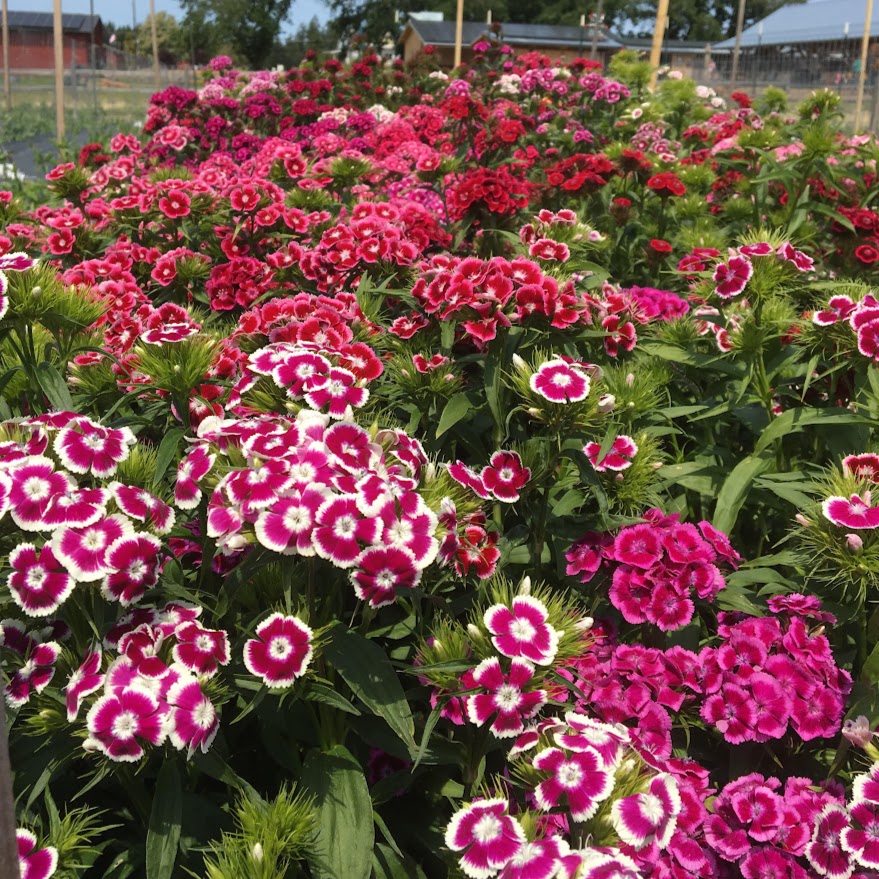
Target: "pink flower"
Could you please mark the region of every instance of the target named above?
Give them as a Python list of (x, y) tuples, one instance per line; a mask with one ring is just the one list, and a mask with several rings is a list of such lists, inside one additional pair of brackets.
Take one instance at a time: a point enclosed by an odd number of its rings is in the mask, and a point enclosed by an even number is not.
[(850, 818), (853, 823), (842, 830), (841, 844), (844, 851), (854, 858), (859, 865), (871, 869), (879, 869), (879, 804), (862, 802), (853, 804), (850, 808)]
[(482, 477), (462, 462), (458, 461), (448, 466), (448, 471), (450, 476), (458, 483), (470, 489), (479, 497), (483, 499), (487, 499), (492, 497), (484, 484)]
[(713, 279), (715, 283), (715, 293), (722, 298), (728, 299), (743, 292), (753, 273), (753, 263), (745, 256), (732, 256), (727, 263), (719, 263), (714, 272)]
[(720, 691), (708, 697), (701, 707), (701, 716), (707, 723), (711, 723), (723, 734), (726, 741), (735, 744), (755, 740), (754, 727), (757, 717), (756, 707), (749, 693), (740, 686), (733, 683), (724, 683)]
[(482, 688), (487, 692), (466, 696), (466, 709), (470, 721), (480, 727), (495, 715), (490, 731), (499, 738), (514, 737), (525, 730), (524, 720), (534, 717), (548, 700), (544, 690), (524, 691), (534, 675), (534, 666), (528, 661), (518, 657), (513, 659), (509, 674), (504, 676), (498, 657), (491, 657), (484, 660), (467, 676), (466, 689)]
[(844, 458), (842, 462), (843, 472), (852, 474), (858, 478), (866, 479), (874, 483), (879, 482), (879, 455), (872, 453), (867, 453), (858, 455), (850, 455)]
[(614, 787), (614, 773), (612, 768), (607, 767), (597, 750), (587, 747), (572, 753), (567, 753), (559, 748), (549, 747), (537, 754), (533, 761), (534, 770), (550, 775), (540, 782), (534, 790), (535, 800), (541, 809), (549, 810), (565, 804), (575, 822), (585, 821), (594, 815), (602, 801), (609, 797)]
[(644, 569), (652, 567), (662, 556), (662, 548), (659, 535), (651, 524), (640, 524), (623, 528), (616, 537), (614, 544), (614, 554), (617, 561), (625, 564)]
[(101, 521), (85, 528), (64, 527), (55, 531), (52, 537), (51, 547), (54, 555), (78, 582), (93, 582), (112, 572), (107, 563), (107, 551), (112, 543), (120, 538), (129, 536), (134, 532), (129, 520), (122, 516), (113, 515)]
[(92, 646), (79, 668), (72, 672), (65, 688), (66, 698), (67, 720), (72, 723), (76, 719), (83, 698), (95, 692), (103, 686), (104, 674), (100, 672), (102, 656), (99, 646)]
[(871, 500), (869, 491), (862, 496), (853, 495), (849, 498), (834, 496), (825, 499), (822, 504), (822, 511), (825, 517), (836, 526), (858, 530), (863, 530), (879, 528), (879, 508), (873, 508), (870, 504)]
[(318, 485), (308, 485), (301, 491), (292, 490), (289, 496), (278, 498), (266, 509), (261, 511), (254, 526), (256, 537), (260, 544), (273, 551), (288, 555), (297, 554), (304, 556), (313, 556), (315, 551), (312, 541), (312, 532), (317, 522), (317, 512), (330, 495), (327, 489)]
[(213, 467), (216, 460), (216, 455), (208, 453), (203, 447), (196, 447), (178, 465), (175, 490), (175, 503), (178, 508), (186, 510), (195, 509), (201, 500), (202, 494), (198, 484)]
[(552, 403), (563, 404), (583, 401), (588, 396), (591, 385), (590, 377), (580, 370), (562, 360), (553, 360), (541, 364), (537, 371), (530, 376), (529, 385), (533, 391)]
[(551, 879), (558, 874), (562, 858), (569, 853), (569, 845), (561, 836), (552, 836), (530, 842), (525, 842), (514, 856), (503, 868), (498, 875), (498, 879)]
[(681, 810), (681, 799), (677, 783), (671, 775), (661, 774), (651, 780), (646, 791), (625, 797), (614, 802), (611, 809), (611, 820), (617, 833), (625, 843), (639, 849), (654, 843), (660, 849), (666, 848), (676, 827), (677, 817)]
[(157, 583), (159, 571), (159, 551), (162, 545), (158, 538), (148, 534), (122, 535), (110, 545), (106, 553), (106, 565), (108, 572), (102, 587), (102, 594), (109, 600), (118, 600), (122, 606), (127, 606), (138, 601), (146, 591)]
[(396, 600), (397, 589), (411, 589), (420, 581), (421, 572), (416, 565), (415, 557), (411, 551), (402, 546), (373, 546), (364, 550), (356, 560), (356, 569), (350, 575), (357, 597), (375, 608), (391, 604)]
[(331, 367), (327, 375), (312, 377), (306, 384), (305, 399), (309, 406), (316, 410), (322, 410), (326, 405), (328, 414), (334, 418), (340, 419), (345, 417), (349, 406), (356, 408), (363, 406), (370, 395), (368, 390), (355, 384), (356, 380), (354, 373), (341, 367)]
[(172, 744), (179, 750), (187, 749), (190, 758), (198, 748), (205, 754), (210, 747), (219, 729), (219, 718), (213, 704), (202, 691), (198, 681), (182, 674), (179, 679), (168, 689), (166, 699), (169, 709), (169, 736)]
[(361, 551), (361, 544), (371, 545), (377, 542), (383, 526), (379, 519), (364, 517), (358, 508), (356, 500), (353, 496), (329, 498), (317, 511), (317, 525), (311, 534), (317, 555), (330, 561), (338, 567), (347, 568), (353, 566)]
[(64, 494), (74, 490), (76, 486), (72, 478), (66, 474), (54, 471), (54, 464), (50, 459), (40, 455), (25, 457), (14, 464), (9, 474), (11, 481), (9, 492), (9, 504), (11, 517), (17, 526), (26, 531), (40, 531), (46, 528), (43, 516), (54, 496)]
[(841, 321), (848, 319), (849, 315), (855, 310), (856, 304), (850, 297), (843, 295), (836, 295), (829, 299), (827, 308), (815, 312), (812, 317), (813, 323), (819, 326), (828, 326)]
[(171, 530), (175, 522), (175, 514), (172, 508), (157, 497), (144, 489), (124, 485), (118, 482), (114, 482), (108, 485), (114, 500), (121, 511), (130, 518), (145, 524), (159, 534), (164, 534)]
[(172, 652), (174, 660), (202, 678), (209, 678), (215, 676), (219, 665), (227, 665), (231, 659), (227, 633), (222, 630), (214, 630), (203, 628), (195, 619), (181, 623), (174, 631), (176, 642)]
[(777, 247), (776, 253), (779, 258), (794, 265), (800, 272), (807, 272), (812, 270), (814, 266), (814, 260), (802, 252), (794, 249), (790, 242), (785, 242)]
[(128, 458), (131, 446), (137, 442), (134, 435), (129, 428), (116, 429), (106, 428), (84, 417), (80, 417), (70, 426), (60, 429), (52, 447), (65, 467), (75, 473), (84, 474), (90, 472), (97, 477), (108, 477), (114, 474), (119, 464)]
[[(48, 879), (55, 873), (58, 862), (58, 853), (54, 847), (36, 848), (37, 838), (32, 832), (26, 829), (20, 828), (16, 832), (18, 859), (18, 869), (21, 879)], [(11, 865), (7, 865), (11, 870)]]
[(87, 716), (88, 737), (83, 744), (86, 749), (97, 749), (114, 761), (135, 762), (145, 755), (142, 741), (157, 747), (166, 739), (167, 731), (164, 714), (156, 697), (149, 691), (137, 685), (132, 685), (122, 690), (104, 695), (90, 709)]
[(455, 813), (445, 831), (445, 845), (454, 852), (467, 850), (460, 861), (461, 870), (472, 879), (488, 879), (507, 865), (526, 843), (524, 831), (518, 821), (507, 814), (508, 804), (505, 799), (486, 799), (471, 803)]
[(531, 476), (531, 468), (523, 467), (521, 459), (517, 452), (501, 450), (494, 453), (491, 457), (489, 466), (485, 467), (481, 474), (482, 482), (487, 490), (498, 500), (509, 503), (513, 503), (519, 500), (519, 491), (529, 480)]
[(602, 444), (597, 442), (589, 442), (583, 447), (583, 451), (596, 471), (601, 472), (611, 471), (621, 472), (632, 466), (632, 460), (638, 451), (638, 447), (632, 438), (625, 435), (616, 437), (607, 453), (599, 460)]
[[(42, 643), (36, 643), (27, 635), (27, 640), (23, 646), (26, 657), (25, 663), (12, 674), (5, 690), (6, 701), (12, 708), (19, 708), (30, 700), (31, 690), (39, 694), (46, 688), (54, 676), (56, 662), (61, 652), (59, 644), (53, 641)], [(4, 621), (6, 646), (11, 647), (9, 635), (15, 630), (9, 621)]]
[(257, 639), (247, 640), (244, 649), (244, 663), (250, 673), (261, 678), (269, 687), (284, 688), (289, 687), (305, 673), (313, 654), (313, 631), (298, 618), (275, 613), (262, 622), (256, 629)]
[(13, 570), (8, 579), (8, 584), (12, 597), (16, 604), (30, 616), (35, 617), (49, 616), (71, 595), (75, 584), (74, 580), (55, 557), (49, 545), (45, 545), (38, 551), (33, 544), (25, 543), (19, 545), (10, 553), (9, 564)]
[(837, 804), (828, 804), (816, 818), (812, 838), (806, 848), (805, 854), (808, 861), (818, 874), (829, 879), (848, 879), (854, 871), (854, 866), (842, 846), (842, 835), (850, 826), (849, 817), (845, 808)]
[(530, 596), (520, 595), (513, 598), (512, 609), (502, 604), (493, 605), (485, 612), (484, 619), (486, 627), (493, 637), (491, 640), (498, 652), (507, 657), (522, 657), (538, 665), (551, 665), (557, 651), (559, 634), (547, 621), (548, 613), (544, 603)]

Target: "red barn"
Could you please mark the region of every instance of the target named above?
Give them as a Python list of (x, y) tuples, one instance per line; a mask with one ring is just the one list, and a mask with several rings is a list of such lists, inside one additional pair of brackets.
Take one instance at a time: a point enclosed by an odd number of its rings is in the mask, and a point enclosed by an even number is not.
[[(9, 42), (9, 60), (11, 72), (19, 72), (29, 70), (48, 70), (54, 68), (53, 14), (10, 10), (8, 14)], [(92, 45), (94, 41), (96, 59), (99, 65), (102, 57), (103, 27), (99, 16), (76, 14), (62, 14), (64, 58), (64, 67), (69, 68), (72, 63), (77, 67), (91, 67)]]

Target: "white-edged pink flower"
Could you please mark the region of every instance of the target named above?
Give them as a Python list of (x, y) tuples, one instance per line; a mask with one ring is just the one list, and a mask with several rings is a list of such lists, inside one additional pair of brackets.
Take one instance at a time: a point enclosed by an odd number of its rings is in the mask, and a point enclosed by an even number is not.
[(552, 625), (548, 623), (548, 611), (543, 603), (530, 595), (518, 595), (512, 600), (512, 609), (503, 604), (496, 604), (487, 609), (484, 616), (484, 622), (492, 637), (492, 642), (500, 654), (509, 657), (522, 657), (538, 665), (551, 665), (557, 651), (559, 634)]
[(561, 836), (551, 836), (524, 843), (513, 857), (503, 868), (498, 875), (498, 879), (551, 879), (558, 874), (564, 858), (571, 852), (568, 844)]
[(230, 660), (230, 651), (227, 633), (223, 630), (214, 630), (203, 628), (196, 620), (181, 623), (174, 631), (175, 643), (172, 654), (175, 661), (202, 678), (209, 678), (215, 676), (219, 665), (227, 665)]
[(671, 775), (661, 774), (650, 780), (647, 790), (620, 799), (614, 802), (611, 808), (611, 821), (620, 839), (638, 850), (654, 843), (660, 849), (666, 848), (677, 825), (677, 816), (681, 810), (681, 799), (677, 783)]
[(785, 242), (776, 248), (776, 254), (779, 258), (792, 264), (801, 272), (806, 272), (811, 271), (814, 267), (814, 260), (810, 257), (801, 251), (794, 249), (790, 242)]
[[(271, 369), (270, 374), (278, 387), (286, 389), (288, 396), (294, 399), (301, 397), (310, 382), (318, 382), (323, 377), (327, 376), (333, 367), (329, 360), (316, 352), (299, 349), (294, 349), (275, 356), (280, 359)], [(257, 372), (256, 364), (263, 368), (269, 365), (270, 357), (264, 354), (269, 349), (262, 349), (251, 356), (251, 369)]]
[(140, 338), (145, 344), (160, 345), (167, 343), (177, 343), (197, 334), (201, 328), (196, 324), (181, 322), (173, 322), (148, 330), (141, 334)]
[(479, 497), (483, 499), (489, 499), (491, 496), (484, 483), (481, 476), (461, 461), (448, 465), (448, 471), (450, 476), (458, 483), (470, 489)]
[(138, 601), (146, 591), (157, 583), (159, 571), (159, 552), (162, 544), (159, 539), (150, 534), (129, 534), (118, 538), (108, 547), (105, 563), (108, 573), (102, 586), (102, 594), (109, 600), (118, 600), (122, 606), (127, 606)]
[(216, 460), (216, 455), (208, 452), (204, 447), (196, 447), (181, 461), (177, 469), (174, 502), (179, 509), (188, 510), (196, 508), (201, 500), (203, 494), (198, 484), (212, 469)]
[(609, 797), (614, 787), (614, 769), (607, 767), (599, 752), (590, 748), (568, 753), (557, 747), (550, 747), (543, 750), (535, 756), (532, 764), (535, 769), (549, 775), (535, 787), (534, 795), (537, 803), (544, 810), (554, 809), (561, 804), (566, 805), (573, 820), (579, 822), (587, 820), (595, 814), (601, 802)]
[(832, 879), (848, 879), (854, 871), (855, 866), (847, 852), (842, 848), (842, 835), (850, 825), (849, 814), (845, 807), (836, 803), (830, 803), (822, 810), (815, 820), (812, 837), (806, 848), (805, 853), (807, 859), (818, 875)]
[(64, 466), (72, 472), (82, 474), (89, 473), (102, 478), (112, 476), (116, 471), (118, 464), (126, 460), (130, 453), (130, 447), (136, 443), (136, 438), (130, 429), (126, 427), (119, 429), (107, 428), (85, 417), (81, 417), (59, 431), (52, 446)]
[(732, 256), (727, 263), (719, 263), (715, 269), (713, 276), (716, 294), (723, 299), (729, 299), (743, 292), (753, 274), (753, 265), (746, 255)]
[[(26, 661), (11, 676), (5, 690), (6, 700), (10, 707), (17, 708), (29, 702), (31, 691), (41, 693), (51, 681), (55, 673), (55, 664), (61, 652), (60, 646), (57, 642), (34, 643), (29, 636), (25, 636)], [(7, 634), (13, 627), (8, 625), (9, 621), (3, 621), (3, 627)], [(5, 641), (6, 646), (15, 649), (10, 643), (10, 639), (6, 636)]]
[(313, 655), (313, 631), (298, 618), (275, 613), (262, 622), (256, 629), (257, 639), (247, 640), (244, 649), (244, 663), (250, 673), (263, 679), (268, 686), (278, 688), (290, 686), (305, 673)]
[(130, 520), (120, 515), (114, 514), (99, 522), (84, 528), (63, 527), (55, 531), (52, 537), (51, 545), (54, 555), (78, 582), (92, 582), (102, 578), (112, 572), (107, 562), (107, 551), (114, 542), (133, 533), (133, 529)]
[(850, 818), (853, 823), (842, 831), (841, 842), (843, 850), (853, 857), (858, 864), (869, 869), (879, 869), (879, 804), (864, 802), (851, 804), (849, 811)]
[(26, 531), (38, 531), (47, 529), (43, 519), (43, 514), (54, 496), (75, 490), (76, 485), (72, 478), (66, 474), (54, 471), (54, 462), (46, 457), (38, 455), (28, 457), (15, 462), (9, 474), (12, 483), (9, 493), (9, 506), (12, 519), (19, 528)]
[(71, 595), (76, 582), (55, 557), (50, 546), (46, 544), (39, 551), (32, 543), (19, 544), (10, 554), (9, 561), (12, 572), (9, 577), (7, 583), (14, 601), (24, 612), (33, 617), (49, 616)]
[(34, 833), (24, 828), (18, 828), (16, 833), (18, 860), (18, 871), (21, 879), (49, 879), (56, 872), (58, 861), (58, 854), (56, 848), (48, 846), (37, 850), (37, 839)]
[(306, 383), (306, 390), (304, 397), (310, 407), (319, 411), (326, 409), (327, 414), (336, 419), (343, 419), (350, 408), (361, 408), (368, 400), (369, 390), (357, 385), (357, 379), (353, 372), (342, 367), (331, 367), (326, 375), (312, 377)]
[(357, 597), (376, 609), (395, 602), (397, 589), (411, 589), (420, 581), (421, 573), (412, 552), (404, 547), (386, 546), (373, 546), (364, 550), (356, 560), (355, 569), (350, 575)]
[(594, 441), (588, 443), (583, 447), (583, 451), (596, 471), (601, 472), (611, 471), (621, 472), (632, 466), (634, 456), (638, 453), (638, 446), (632, 438), (625, 435), (619, 435), (614, 440), (610, 448), (604, 456), (599, 460), (602, 444)]
[(182, 674), (177, 681), (170, 686), (165, 698), (169, 708), (169, 719), (168, 726), (170, 742), (179, 750), (187, 749), (189, 758), (199, 749), (203, 753), (207, 753), (219, 729), (219, 716), (211, 700), (203, 692), (197, 679)]
[(107, 503), (110, 497), (110, 492), (102, 488), (80, 488), (63, 493), (54, 494), (49, 500), (43, 512), (42, 521), (44, 527), (51, 530), (64, 526), (84, 527), (95, 523), (105, 516)]
[(521, 458), (518, 453), (508, 450), (499, 450), (492, 454), (489, 465), (482, 469), (481, 479), (485, 489), (498, 500), (508, 503), (513, 503), (519, 500), (519, 490), (525, 486), (531, 477), (531, 469), (523, 466)]
[(508, 804), (505, 799), (484, 799), (469, 804), (453, 815), (445, 831), (445, 845), (452, 851), (466, 851), (459, 862), (463, 872), (472, 879), (488, 879), (509, 863), (526, 842), (524, 830), (516, 819), (507, 814)]
[(364, 517), (358, 508), (355, 495), (327, 499), (317, 512), (317, 524), (312, 533), (312, 539), (317, 555), (330, 561), (338, 567), (347, 568), (353, 566), (360, 553), (363, 545), (371, 545), (377, 543), (382, 529), (382, 523), (380, 519)]
[(144, 756), (145, 750), (142, 743), (158, 746), (165, 740), (167, 733), (166, 711), (153, 693), (136, 684), (122, 690), (104, 695), (89, 710), (86, 723), (89, 735), (82, 746), (87, 750), (98, 749), (113, 761), (135, 762)]
[(148, 491), (137, 487), (124, 485), (118, 482), (112, 482), (109, 486), (112, 496), (118, 507), (125, 515), (150, 527), (158, 534), (165, 534), (173, 528), (175, 521), (175, 513), (173, 508)]
[(565, 404), (582, 401), (588, 396), (591, 386), (591, 379), (587, 374), (574, 366), (562, 360), (553, 360), (542, 364), (530, 377), (529, 384), (533, 391), (552, 403)]
[(486, 691), (466, 697), (467, 716), (477, 726), (483, 725), (494, 716), (490, 731), (499, 738), (515, 737), (525, 730), (524, 721), (535, 716), (547, 701), (545, 690), (526, 690), (534, 675), (534, 666), (526, 660), (518, 657), (512, 660), (509, 673), (504, 675), (498, 657), (488, 657), (466, 676), (468, 688), (481, 688)]
[(104, 675), (100, 670), (102, 662), (102, 654), (100, 648), (96, 645), (89, 650), (80, 666), (71, 673), (65, 688), (65, 693), (67, 720), (72, 723), (78, 715), (81, 703), (84, 698), (100, 689), (104, 682)]
[(561, 747), (569, 751), (579, 751), (590, 748), (598, 752), (607, 767), (612, 767), (618, 764), (623, 746), (629, 743), (630, 737), (628, 728), (621, 724), (610, 724), (595, 720), (585, 715), (569, 711), (565, 716), (567, 727), (563, 727), (554, 734), (554, 740)]
[(826, 308), (814, 312), (812, 319), (814, 324), (821, 326), (829, 326), (841, 321), (847, 320), (849, 316), (856, 308), (856, 304), (850, 297), (843, 295), (838, 295), (830, 297)]
[(296, 554), (304, 556), (314, 556), (315, 550), (312, 541), (312, 532), (317, 523), (317, 512), (332, 494), (326, 487), (318, 485), (308, 485), (301, 490), (291, 490), (287, 496), (278, 498), (266, 509), (260, 512), (254, 526), (257, 541), (266, 548), (285, 555)]
[(852, 787), (852, 803), (865, 802), (869, 802), (879, 804), (879, 762), (875, 762), (867, 772), (858, 775), (854, 780)]
[(849, 498), (834, 496), (825, 499), (822, 504), (822, 511), (825, 517), (835, 525), (856, 530), (867, 530), (879, 528), (879, 509), (871, 506), (870, 492), (865, 492), (864, 496), (853, 495)]
[(409, 492), (403, 500), (415, 500), (410, 505), (410, 511), (397, 511), (395, 502), (387, 503), (379, 514), (384, 526), (379, 542), (384, 545), (409, 550), (418, 569), (424, 569), (435, 559), (439, 548), (438, 542), (433, 535), (438, 525), (438, 518), (426, 505), (416, 492)]

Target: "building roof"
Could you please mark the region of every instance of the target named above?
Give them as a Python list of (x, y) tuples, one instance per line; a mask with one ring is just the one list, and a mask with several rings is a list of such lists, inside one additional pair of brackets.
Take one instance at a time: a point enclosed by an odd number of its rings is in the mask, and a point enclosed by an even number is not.
[[(704, 54), (708, 45), (707, 41), (689, 40), (677, 40), (665, 39), (662, 44), (662, 52)], [(650, 37), (641, 38), (634, 37), (616, 37), (627, 49), (650, 49), (654, 38)]]
[[(741, 47), (749, 47), (848, 40), (857, 40), (863, 37), (867, 0), (809, 0), (809, 2), (784, 6), (742, 32)], [(870, 37), (879, 37), (879, 15), (873, 15), (871, 24)], [(731, 38), (714, 44), (713, 48), (734, 48), (735, 39)]]
[[(589, 27), (504, 23), (499, 37), (502, 42), (511, 46), (532, 46), (549, 47), (588, 46), (592, 38)], [(410, 19), (404, 31), (411, 29), (416, 32), (425, 44), (437, 46), (453, 46), (455, 42), (455, 22), (449, 21), (436, 22)], [(462, 43), (468, 47), (490, 32), (491, 25), (481, 22), (464, 21)], [(604, 47), (622, 48), (622, 44), (611, 35), (605, 35), (598, 41)]]
[[(8, 10), (8, 26), (10, 30), (16, 29), (53, 30), (53, 13)], [(76, 14), (62, 14), (62, 28), (64, 32), (92, 33), (101, 22), (100, 17), (96, 15)]]

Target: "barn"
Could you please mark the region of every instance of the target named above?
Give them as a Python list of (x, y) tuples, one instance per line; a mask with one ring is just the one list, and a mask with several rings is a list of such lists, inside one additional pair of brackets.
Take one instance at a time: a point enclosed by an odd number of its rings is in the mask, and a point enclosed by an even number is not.
[[(10, 69), (14, 73), (54, 69), (53, 14), (47, 13), (9, 10), (8, 15)], [(102, 55), (103, 37), (103, 26), (99, 16), (80, 14), (62, 14), (64, 57), (64, 66), (91, 67), (92, 47), (94, 43), (99, 64)]]

